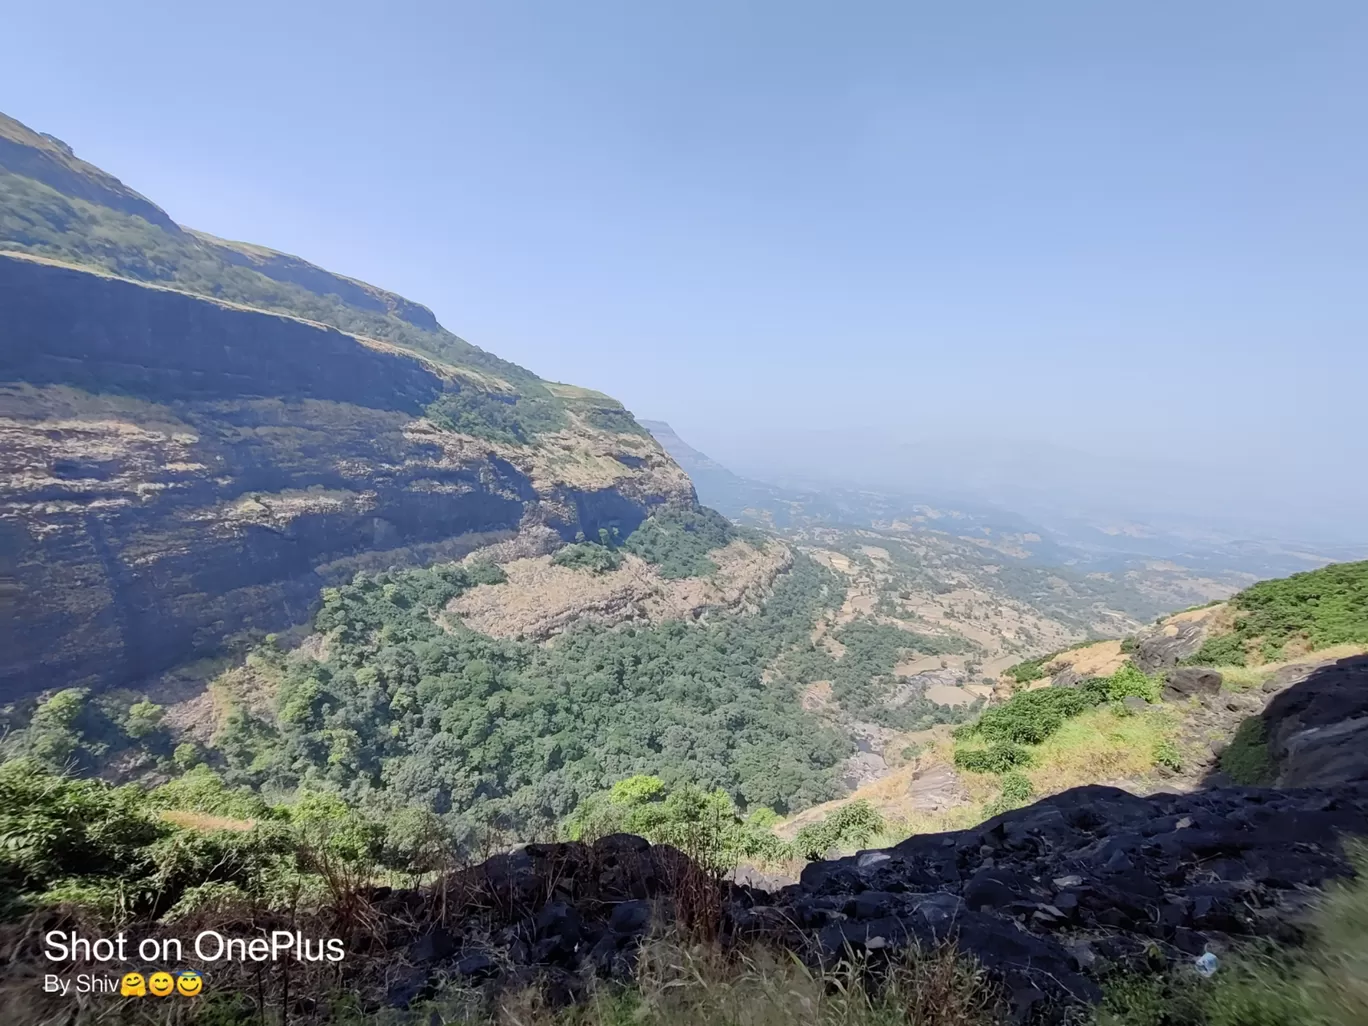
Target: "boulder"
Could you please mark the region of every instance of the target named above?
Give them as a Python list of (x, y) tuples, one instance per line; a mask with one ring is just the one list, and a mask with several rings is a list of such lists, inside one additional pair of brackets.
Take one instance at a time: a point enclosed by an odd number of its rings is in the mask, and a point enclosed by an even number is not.
[(1201, 667), (1178, 667), (1168, 672), (1163, 693), (1166, 700), (1181, 701), (1191, 698), (1208, 699), (1218, 694), (1222, 686), (1223, 678), (1219, 672)]
[(1200, 622), (1191, 621), (1175, 625), (1149, 628), (1137, 635), (1132, 656), (1133, 663), (1144, 673), (1151, 674), (1161, 669), (1177, 666), (1183, 660), (1191, 657), (1199, 650), (1205, 638), (1205, 630)]
[(1328, 786), (1368, 780), (1368, 656), (1356, 656), (1314, 669), (1303, 681), (1274, 696), (1262, 714), (1268, 737), (1269, 753), (1275, 768), (1277, 785), (1288, 787)]

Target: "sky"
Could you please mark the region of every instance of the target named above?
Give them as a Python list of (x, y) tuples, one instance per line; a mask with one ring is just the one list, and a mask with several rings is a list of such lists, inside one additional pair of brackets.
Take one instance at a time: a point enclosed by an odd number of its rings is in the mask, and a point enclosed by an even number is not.
[(265, 3), (116, 5), (65, 0), (7, 9), (0, 110), (60, 138), (192, 227), (290, 252), (428, 304), (451, 331), (545, 376), (605, 390), (641, 416), (667, 420), (695, 447), (751, 473), (777, 466), (848, 477), (844, 453), (883, 454), (890, 483), (916, 485), (919, 452), (1033, 452), (1056, 468), (1057, 487), (1125, 504), (1124, 482), (1088, 478), (1089, 461), (1141, 468), (1134, 487), (1180, 511), (1199, 487), (1206, 507), (1336, 524), (1368, 541), (1368, 439), (1363, 406), (1368, 360), (1368, 5), (1359, 0), (1158, 2), (713, 2)]

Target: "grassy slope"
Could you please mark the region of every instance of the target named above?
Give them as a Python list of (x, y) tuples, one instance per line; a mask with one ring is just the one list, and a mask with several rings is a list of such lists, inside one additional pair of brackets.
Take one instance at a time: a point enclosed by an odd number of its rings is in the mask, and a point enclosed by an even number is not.
[(27, 254), (271, 312), (284, 313), (390, 343), (433, 357), (459, 371), (463, 383), (432, 416), (445, 428), (521, 443), (540, 433), (564, 428), (569, 413), (590, 429), (639, 435), (645, 433), (618, 401), (592, 390), (546, 382), (530, 371), (476, 347), (443, 328), (427, 308), (385, 290), (320, 268), (302, 259), (253, 244), (229, 241), (178, 226), (157, 206), (104, 171), (76, 157), (66, 145), (0, 114), (0, 250)]
[(1368, 561), (1335, 564), (1281, 579), (1260, 582), (1234, 596), (1229, 603), (1233, 615), (1230, 627), (1209, 637), (1190, 662), (1202, 665), (1250, 667), (1273, 663), (1304, 654), (1340, 646), (1368, 644)]
[(381, 289), (324, 270), (298, 258), (250, 244), (229, 242), (178, 227), (162, 210), (107, 173), (76, 157), (65, 145), (0, 114), (0, 248), (39, 255), (270, 311), (287, 313), (421, 351), (478, 374), (496, 388), (505, 382), (525, 394), (546, 395), (545, 386), (535, 374), (471, 345), (440, 326), (427, 309)]

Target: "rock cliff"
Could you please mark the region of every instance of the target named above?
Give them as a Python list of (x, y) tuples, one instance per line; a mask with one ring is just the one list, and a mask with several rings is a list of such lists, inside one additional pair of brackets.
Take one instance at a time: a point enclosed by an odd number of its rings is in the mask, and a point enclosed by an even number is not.
[(627, 534), (658, 504), (695, 502), (689, 479), (646, 433), (604, 429), (567, 403), (561, 426), (524, 444), (489, 441), (437, 427), (423, 412), (435, 399), (470, 386), (469, 373), (405, 349), (297, 318), (242, 307), (42, 260), (11, 255), (0, 259), (0, 699), (61, 685), (120, 685), (209, 651), (238, 631), (279, 629), (304, 617), (319, 588), (364, 567), (455, 556), (521, 531), (552, 540), (612, 526)]

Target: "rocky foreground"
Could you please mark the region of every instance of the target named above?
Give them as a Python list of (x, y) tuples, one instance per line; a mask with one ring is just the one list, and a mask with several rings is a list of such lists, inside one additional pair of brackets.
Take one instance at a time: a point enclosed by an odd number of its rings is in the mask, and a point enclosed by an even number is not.
[[(879, 958), (904, 946), (951, 940), (982, 963), (1003, 986), (1018, 1021), (1052, 1021), (1071, 1005), (1099, 999), (1098, 977), (1110, 967), (1185, 961), (1253, 937), (1298, 942), (1302, 914), (1326, 881), (1353, 874), (1342, 845), (1346, 836), (1368, 833), (1368, 656), (1326, 666), (1277, 696), (1263, 712), (1277, 769), (1315, 787), (1219, 787), (1187, 794), (1136, 795), (1104, 785), (1076, 788), (959, 832), (913, 836), (895, 847), (809, 864), (796, 884), (774, 892), (709, 881), (680, 851), (625, 834), (593, 843), (532, 844), (447, 879), (441, 897), (443, 924), (395, 934), (389, 944), (407, 946), (402, 968), (388, 978), (388, 1002), (404, 1006), (420, 999), (446, 977), (498, 987), (538, 980), (553, 1000), (572, 1001), (596, 978), (630, 978), (639, 944), (653, 928), (668, 923), (715, 936), (722, 944), (775, 943), (826, 965), (854, 954)], [(435, 895), (414, 892), (377, 892), (376, 905), (399, 921), (425, 920)]]

